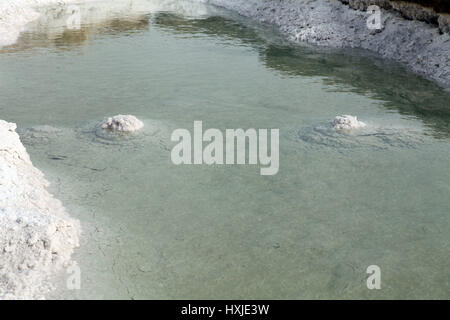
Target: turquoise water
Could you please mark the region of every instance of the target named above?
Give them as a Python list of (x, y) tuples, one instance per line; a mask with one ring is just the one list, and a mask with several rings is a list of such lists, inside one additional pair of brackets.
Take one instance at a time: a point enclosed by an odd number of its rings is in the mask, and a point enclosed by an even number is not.
[[(449, 93), (395, 64), (356, 50), (341, 51), (291, 44), (269, 26), (260, 25), (227, 11), (186, 1), (154, 1), (130, 1), (135, 7), (115, 8), (107, 1), (82, 6), (81, 30), (69, 30), (63, 26), (65, 6), (46, 9), (40, 20), (30, 25), (17, 44), (0, 51), (0, 118), (19, 124), (19, 131), (35, 165), (43, 171), (52, 185), (50, 191), (64, 203), (70, 214), (83, 222), (82, 244), (74, 256), (82, 271), (81, 290), (66, 290), (64, 273), (60, 275), (54, 298), (247, 299), (450, 298), (450, 170), (450, 121)], [(192, 129), (194, 120), (202, 120), (204, 128), (278, 128), (280, 132), (280, 170), (276, 176), (261, 176), (257, 165), (195, 166), (174, 166), (170, 159), (170, 134), (176, 128)], [(134, 114), (147, 125), (140, 134), (123, 137), (110, 136), (97, 127), (102, 118), (118, 114)], [(341, 113), (355, 115), (369, 125), (365, 129), (348, 133), (335, 132), (328, 122)], [(366, 267), (377, 264), (381, 269), (381, 290), (366, 289)]]

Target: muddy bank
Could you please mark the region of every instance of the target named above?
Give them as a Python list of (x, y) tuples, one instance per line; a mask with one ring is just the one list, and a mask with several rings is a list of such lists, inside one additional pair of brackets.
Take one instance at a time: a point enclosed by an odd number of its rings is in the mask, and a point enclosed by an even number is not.
[(34, 299), (43, 298), (52, 288), (51, 280), (55, 273), (71, 263), (70, 258), (74, 248), (78, 246), (80, 228), (79, 222), (69, 217), (61, 203), (45, 190), (48, 184), (41, 172), (33, 166), (28, 154), (21, 142), (19, 136), (15, 131), (17, 125), (0, 120), (0, 299)]
[(242, 15), (251, 17), (265, 23), (274, 24), (294, 41), (312, 43), (310, 44), (340, 48), (360, 48), (369, 50), (378, 54), (384, 58), (391, 59), (402, 63), (415, 72), (435, 81), (446, 89), (450, 89), (450, 35), (443, 32), (434, 24), (423, 21), (406, 19), (402, 13), (392, 8), (388, 9), (381, 8), (382, 30), (371, 30), (367, 27), (368, 13), (364, 10), (366, 1), (351, 1), (354, 8), (363, 9), (359, 11), (338, 0), (205, 0), (206, 2), (236, 11)]

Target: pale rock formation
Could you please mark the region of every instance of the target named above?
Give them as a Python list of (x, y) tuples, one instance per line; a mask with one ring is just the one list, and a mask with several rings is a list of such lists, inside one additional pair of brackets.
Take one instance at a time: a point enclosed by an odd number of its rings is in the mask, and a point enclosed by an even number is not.
[(51, 277), (62, 268), (71, 263), (71, 258), (74, 248), (78, 246), (80, 229), (79, 222), (69, 217), (61, 203), (45, 190), (48, 184), (41, 172), (33, 166), (28, 154), (21, 142), (19, 136), (15, 131), (17, 125), (0, 120), (0, 299), (31, 299), (42, 298), (52, 288)]
[(445, 33), (450, 34), (450, 14), (440, 14), (440, 15), (438, 19), (439, 29), (440, 27), (441, 32)]

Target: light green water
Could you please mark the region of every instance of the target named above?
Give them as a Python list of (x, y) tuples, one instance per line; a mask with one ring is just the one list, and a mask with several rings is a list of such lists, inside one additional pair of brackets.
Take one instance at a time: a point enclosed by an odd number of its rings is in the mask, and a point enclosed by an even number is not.
[[(109, 13), (108, 3), (82, 6), (83, 12), (99, 12), (78, 30), (69, 30), (52, 25), (61, 9), (48, 9), (39, 22), (33, 23), (16, 45), (4, 49), (0, 55), (0, 118), (19, 124), (19, 131), (35, 165), (43, 171), (52, 185), (50, 190), (81, 223), (84, 231), (81, 246), (74, 256), (82, 271), (81, 290), (70, 291), (65, 288), (65, 274), (60, 275), (56, 298), (244, 299), (450, 298), (450, 125), (450, 94), (393, 63), (381, 61), (363, 52), (345, 52), (299, 46), (288, 43), (270, 27), (259, 25), (226, 11), (182, 1), (148, 1), (149, 6)], [(204, 128), (280, 128), (280, 172), (274, 176), (260, 176), (258, 166), (174, 166), (170, 159), (170, 133), (178, 127), (192, 130), (193, 120), (202, 120)], [(96, 128), (100, 120), (119, 113), (135, 115), (147, 124), (143, 132), (128, 138), (112, 138)], [(357, 115), (369, 128), (351, 133), (338, 133), (329, 128), (328, 121), (341, 114)], [(382, 290), (366, 289), (366, 267), (377, 264), (381, 269)]]

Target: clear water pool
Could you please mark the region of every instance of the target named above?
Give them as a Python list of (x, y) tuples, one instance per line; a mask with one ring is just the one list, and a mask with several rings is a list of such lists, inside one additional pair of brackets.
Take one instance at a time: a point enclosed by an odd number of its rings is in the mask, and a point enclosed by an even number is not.
[[(237, 299), (450, 298), (450, 161), (450, 93), (394, 64), (355, 50), (338, 51), (289, 43), (274, 30), (223, 10), (188, 1), (141, 0), (113, 6), (109, 0), (81, 6), (81, 30), (67, 29), (63, 23), (67, 17), (67, 7), (46, 8), (40, 20), (30, 25), (17, 44), (3, 49), (0, 54), (0, 118), (17, 123), (23, 140), (33, 160), (52, 183), (51, 192), (64, 203), (71, 215), (81, 220), (83, 227), (82, 245), (73, 256), (82, 269), (82, 290), (70, 291), (65, 288), (65, 274), (60, 275), (55, 298)], [(260, 176), (258, 166), (174, 166), (170, 159), (170, 133), (178, 127), (192, 130), (193, 120), (202, 120), (205, 128), (280, 128), (280, 172), (274, 176)], [(96, 129), (103, 117), (119, 114), (134, 114), (147, 125), (142, 133), (124, 138), (114, 138)], [(351, 133), (338, 133), (329, 128), (328, 122), (340, 114), (353, 114), (369, 125), (366, 129)], [(382, 270), (382, 290), (366, 289), (366, 267), (376, 264)]]

